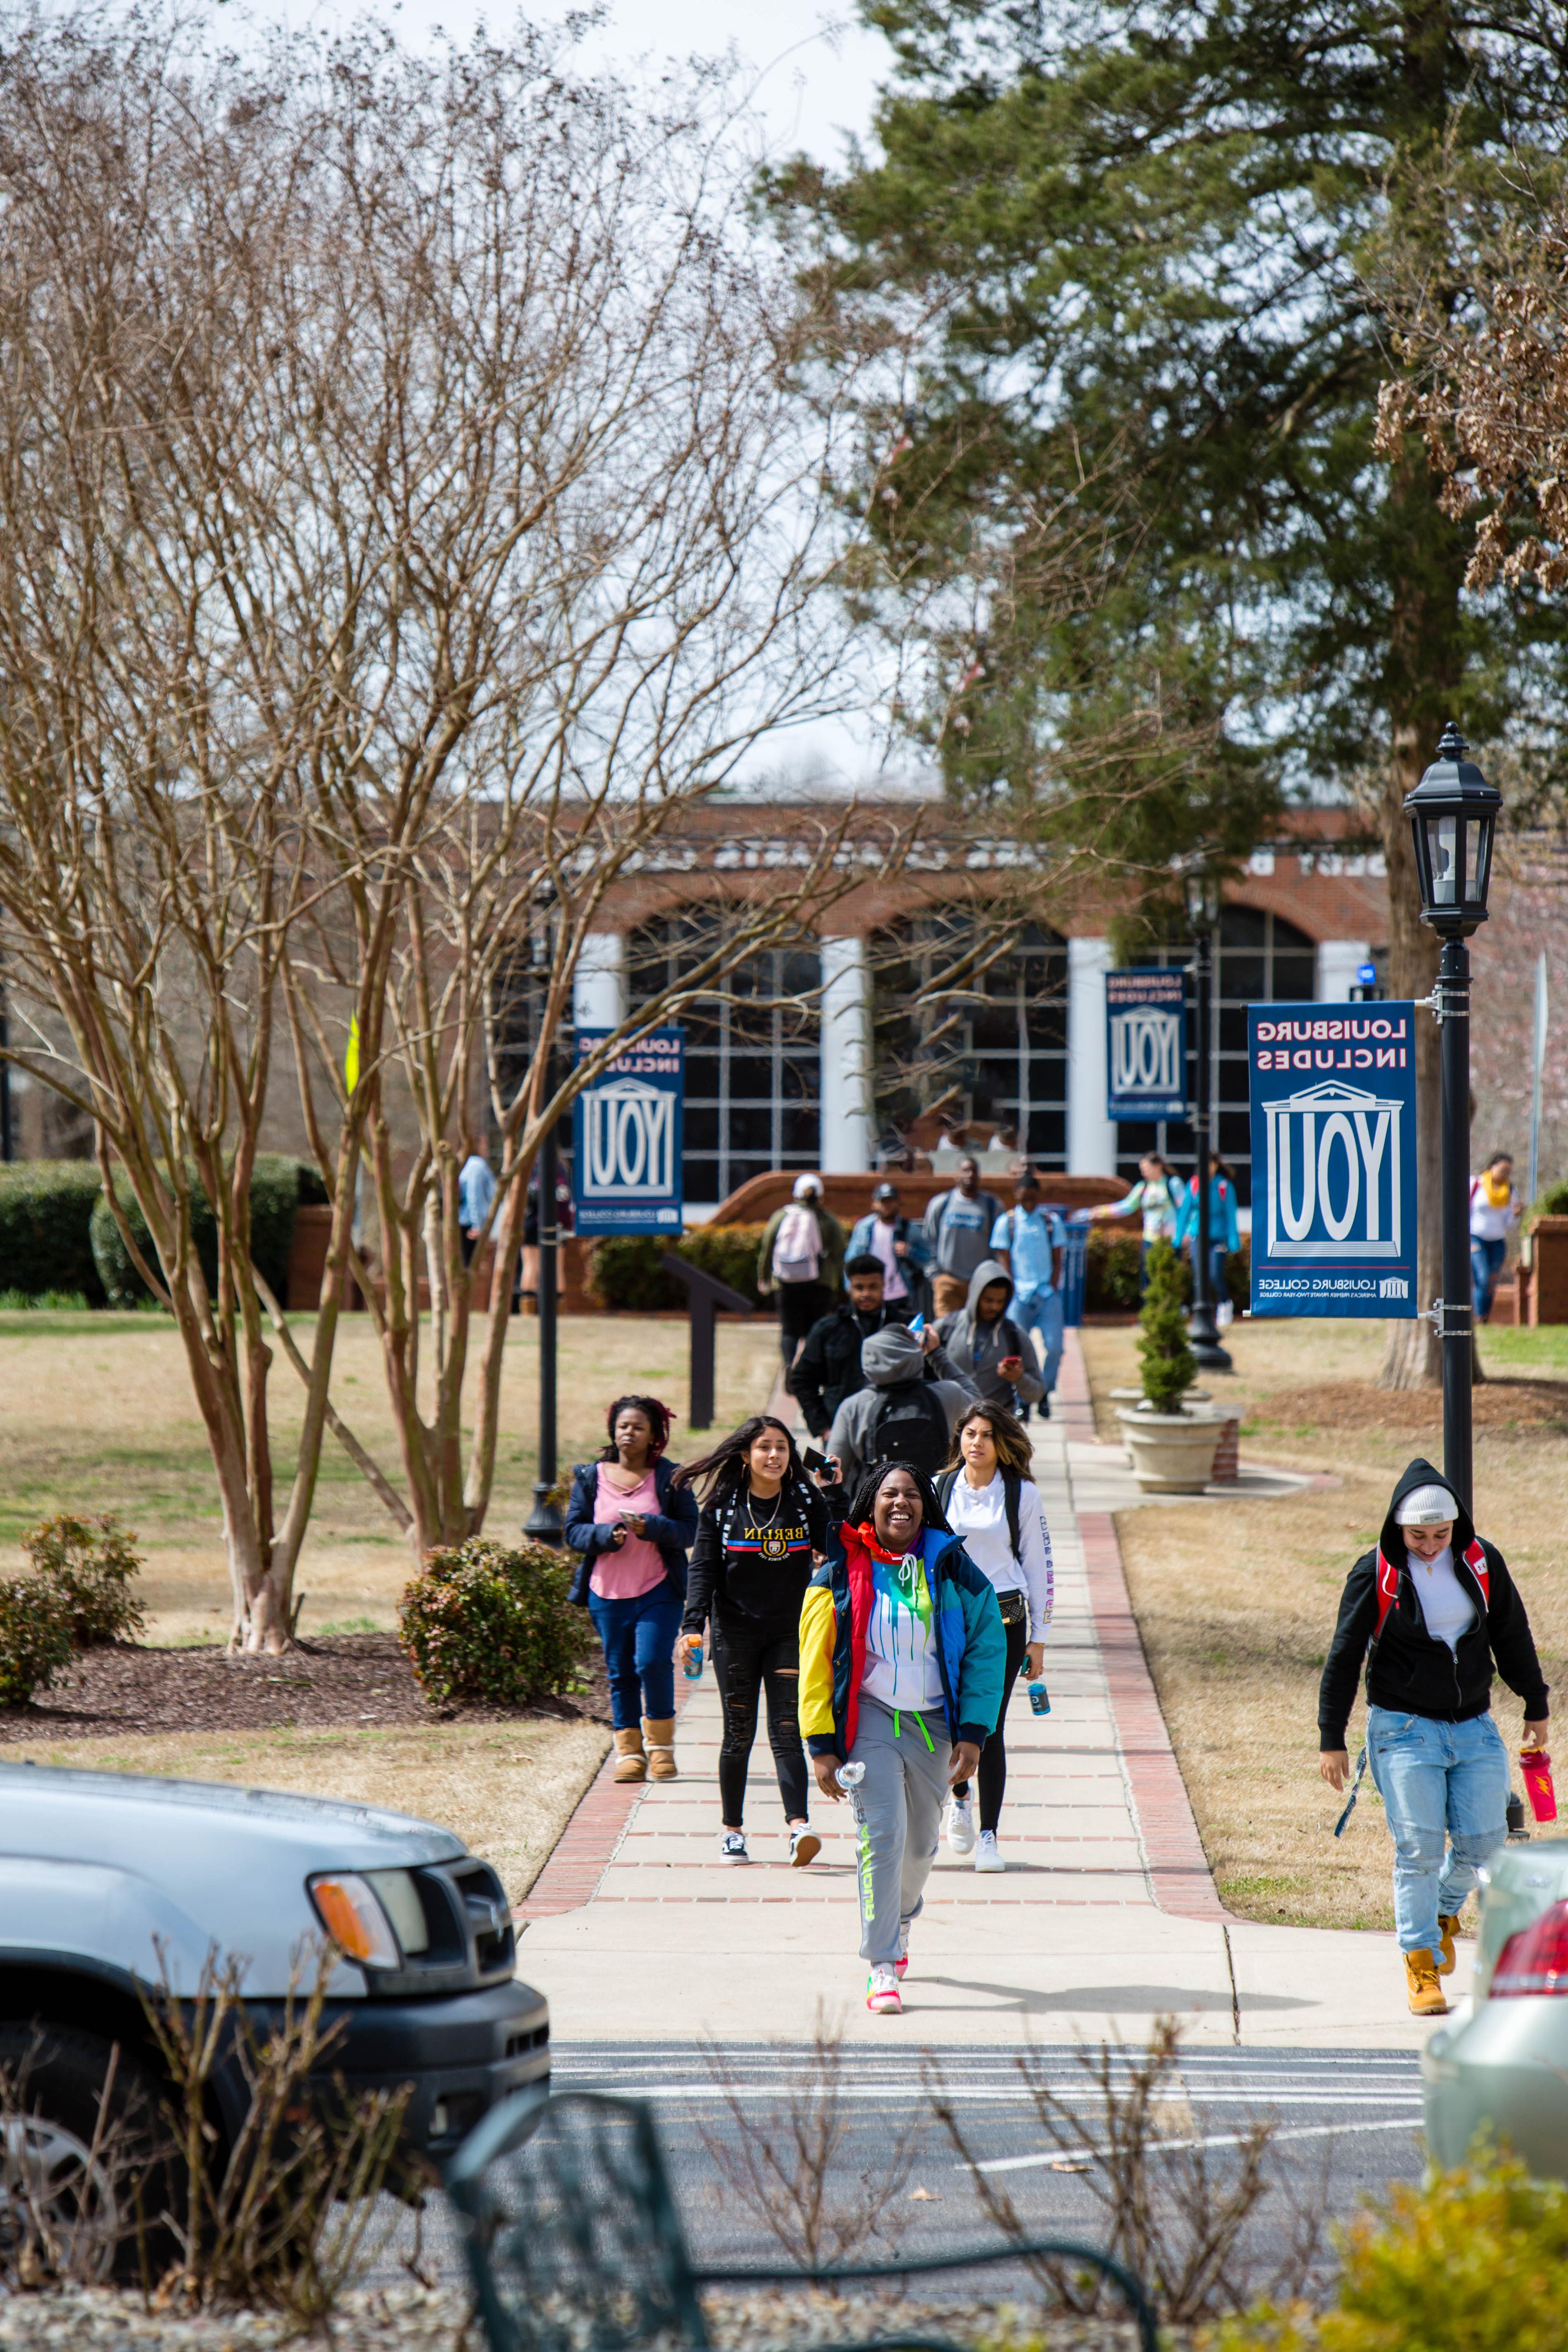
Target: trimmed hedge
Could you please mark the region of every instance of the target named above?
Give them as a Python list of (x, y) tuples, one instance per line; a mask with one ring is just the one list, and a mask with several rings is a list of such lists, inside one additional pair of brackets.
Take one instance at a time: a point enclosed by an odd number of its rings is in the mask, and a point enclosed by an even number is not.
[(593, 1638), (590, 1620), (566, 1598), (576, 1563), (552, 1548), (526, 1538), (517, 1549), (473, 1538), (460, 1547), (437, 1549), (426, 1555), (420, 1574), (405, 1588), (399, 1604), (398, 1638), (427, 1697), (439, 1706), (464, 1700), (518, 1707), (563, 1694), (573, 1686)]
[[(663, 1269), (661, 1260), (671, 1244), (660, 1235), (602, 1236), (590, 1244), (586, 1285), (589, 1297), (605, 1308), (626, 1312), (679, 1313), (687, 1304), (685, 1286)], [(763, 1224), (710, 1225), (689, 1228), (674, 1245), (679, 1255), (745, 1297), (753, 1307), (759, 1303), (756, 1277)]]
[(1539, 1219), (1544, 1216), (1561, 1216), (1568, 1213), (1568, 1179), (1545, 1187), (1525, 1213), (1522, 1225), (1525, 1231), (1531, 1231)]
[(100, 1191), (99, 1167), (91, 1160), (16, 1162), (0, 1169), (0, 1291), (16, 1291), (34, 1297), (47, 1293), (78, 1293), (94, 1307), (103, 1304), (104, 1292), (91, 1246), (91, 1219)]
[[(280, 1300), (286, 1297), (288, 1262), (296, 1211), (302, 1199), (326, 1199), (318, 1171), (295, 1159), (275, 1154), (261, 1154), (255, 1163), (250, 1193), (252, 1255), (261, 1273)], [(109, 1202), (98, 1197), (90, 1215), (91, 1247), (103, 1296), (113, 1308), (137, 1309), (151, 1297), (132, 1260)], [(216, 1285), (217, 1271), (217, 1228), (211, 1207), (198, 1189), (193, 1206), (193, 1234), (207, 1284)], [(116, 1191), (137, 1244), (150, 1265), (156, 1269), (156, 1254), (144, 1219), (122, 1171), (116, 1172)]]

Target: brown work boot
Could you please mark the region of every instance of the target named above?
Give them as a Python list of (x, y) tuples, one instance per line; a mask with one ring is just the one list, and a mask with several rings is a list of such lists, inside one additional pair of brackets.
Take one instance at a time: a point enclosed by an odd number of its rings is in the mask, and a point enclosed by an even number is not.
[(636, 1727), (615, 1730), (614, 1737), (617, 1758), (612, 1779), (618, 1783), (642, 1782), (647, 1776), (647, 1759), (645, 1754), (641, 1729)]
[(1459, 1927), (1459, 1915), (1439, 1915), (1440, 1953), (1437, 1967), (1438, 1976), (1447, 1976), (1453, 1972), (1456, 1963), (1455, 1939)]
[(1405, 1952), (1409, 2009), (1413, 2014), (1421, 2017), (1433, 2017), (1447, 2014), (1447, 2004), (1440, 1983), (1436, 1959), (1430, 1948)]
[(643, 1718), (642, 1730), (647, 1744), (649, 1778), (657, 1782), (669, 1780), (679, 1777), (674, 1750), (675, 1719), (654, 1720)]

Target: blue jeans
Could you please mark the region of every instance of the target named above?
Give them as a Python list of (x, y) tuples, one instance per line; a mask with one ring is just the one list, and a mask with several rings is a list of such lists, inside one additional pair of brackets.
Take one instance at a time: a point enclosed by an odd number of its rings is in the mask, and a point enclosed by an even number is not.
[(1396, 1932), (1402, 1951), (1438, 1950), (1438, 1913), (1456, 1916), (1476, 1884), (1478, 1866), (1506, 1842), (1510, 1772), (1507, 1746), (1489, 1713), (1454, 1724), (1373, 1706), (1369, 1710), (1367, 1736), (1369, 1769), (1384, 1802), (1395, 1847), (1393, 1879)]
[(1471, 1234), (1470, 1252), (1475, 1314), (1478, 1321), (1486, 1322), (1489, 1318), (1495, 1287), (1506, 1256), (1507, 1238), (1490, 1240)]
[(618, 1729), (637, 1727), (644, 1717), (654, 1721), (668, 1721), (674, 1715), (673, 1647), (679, 1627), (681, 1606), (663, 1583), (646, 1594), (629, 1598), (610, 1598), (589, 1591), (588, 1607), (603, 1646), (609, 1679), (613, 1727)]
[(1061, 1293), (1049, 1286), (1027, 1292), (1016, 1292), (1006, 1311), (1021, 1330), (1038, 1332), (1043, 1380), (1047, 1398), (1056, 1386), (1064, 1343), (1064, 1309)]

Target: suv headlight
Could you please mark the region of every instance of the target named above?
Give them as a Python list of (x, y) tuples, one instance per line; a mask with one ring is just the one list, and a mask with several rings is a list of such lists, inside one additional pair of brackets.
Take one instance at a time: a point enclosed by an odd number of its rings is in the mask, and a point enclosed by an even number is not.
[(356, 1873), (317, 1874), (306, 1882), (310, 1900), (330, 1937), (348, 1958), (372, 1967), (395, 1970), (401, 1967), (402, 1957), (387, 1915), (368, 1880)]

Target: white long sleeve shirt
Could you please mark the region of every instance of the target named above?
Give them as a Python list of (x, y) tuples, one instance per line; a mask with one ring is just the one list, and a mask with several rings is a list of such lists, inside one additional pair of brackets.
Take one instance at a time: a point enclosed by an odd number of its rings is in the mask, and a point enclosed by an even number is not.
[(1044, 1640), (1054, 1606), (1054, 1578), (1048, 1538), (1038, 1489), (1030, 1479), (1021, 1481), (1018, 1513), (1021, 1559), (1012, 1552), (1006, 1513), (1005, 1483), (999, 1469), (984, 1488), (971, 1487), (963, 1471), (955, 1478), (946, 1508), (947, 1520), (974, 1564), (999, 1592), (1023, 1590), (1028, 1601), (1030, 1640)]
[(1472, 1626), (1476, 1613), (1474, 1603), (1457, 1578), (1451, 1544), (1446, 1547), (1428, 1562), (1409, 1549), (1406, 1555), (1426, 1631), (1432, 1638), (1443, 1641), (1457, 1654), (1458, 1640)]

